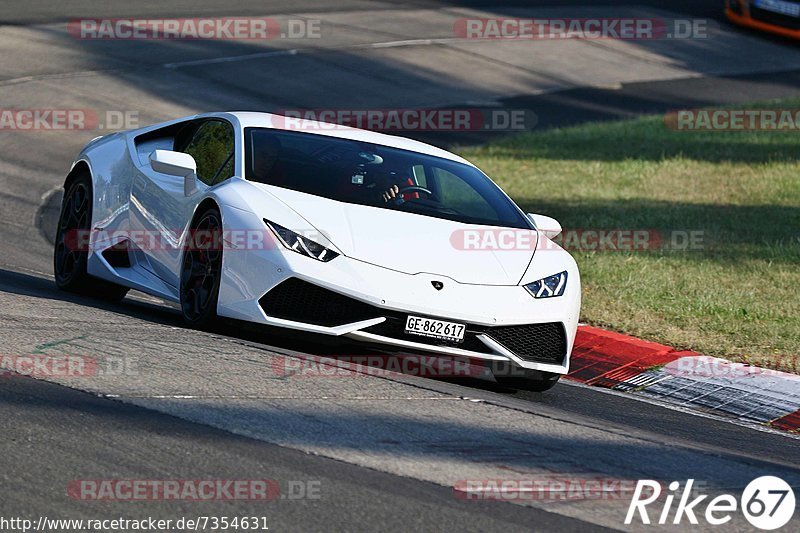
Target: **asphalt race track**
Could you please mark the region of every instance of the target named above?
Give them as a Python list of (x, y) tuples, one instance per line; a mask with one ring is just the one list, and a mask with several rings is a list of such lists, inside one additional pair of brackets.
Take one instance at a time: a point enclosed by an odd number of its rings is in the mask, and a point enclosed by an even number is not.
[[(366, 348), (316, 339), (299, 339), (228, 322), (213, 334), (184, 328), (175, 309), (149, 296), (133, 293), (120, 304), (108, 304), (59, 292), (52, 283), (50, 243), (60, 184), (80, 147), (101, 131), (0, 131), (0, 353), (78, 354), (126, 367), (126, 371), (43, 380), (1, 376), (0, 516), (31, 518), (179, 518), (183, 516), (264, 516), (273, 531), (540, 530), (638, 529), (622, 524), (630, 498), (562, 501), (465, 501), (454, 494), (453, 485), (467, 479), (501, 479), (509, 475), (617, 479), (696, 480), (708, 493), (739, 492), (755, 477), (775, 474), (800, 489), (800, 442), (797, 438), (564, 382), (545, 394), (506, 391), (484, 380), (437, 380), (411, 376), (368, 376), (349, 371), (339, 379), (296, 379), (275, 371), (297, 354), (365, 354)], [(139, 2), (80, 0), (66, 5), (8, 1), (0, 8), (0, 109), (51, 108), (133, 113), (139, 126), (200, 111), (471, 106), (533, 110), (540, 128), (668, 111), (681, 107), (740, 102), (800, 95), (800, 54), (797, 45), (733, 28), (720, 19), (721, 2), (603, 1), (605, 7), (589, 2), (506, 2), (507, 7), (486, 7), (487, 2), (378, 2), (238, 1), (235, 6), (211, 1)], [(684, 16), (712, 18), (709, 38), (696, 42), (453, 42), (453, 18), (470, 16), (527, 16)], [(322, 38), (252, 42), (89, 41), (70, 38), (65, 23), (75, 17), (249, 16), (321, 20)], [(276, 479), (284, 492), (290, 484), (319, 487), (319, 497), (282, 498), (276, 501), (82, 501), (67, 493), (71, 482), (89, 479), (255, 479)], [(497, 134), (423, 134), (418, 137), (444, 146), (482, 141)], [(751, 526), (738, 514), (726, 529), (748, 531)]]

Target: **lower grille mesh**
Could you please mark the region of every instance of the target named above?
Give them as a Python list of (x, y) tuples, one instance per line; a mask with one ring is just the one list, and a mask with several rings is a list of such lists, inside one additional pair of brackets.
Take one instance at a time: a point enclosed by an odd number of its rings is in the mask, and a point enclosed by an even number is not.
[(387, 318), (384, 322), (367, 328), (362, 331), (385, 337), (441, 347), (452, 347), (480, 353), (492, 353), (491, 349), (476, 337), (481, 334), (486, 335), (525, 361), (553, 364), (562, 364), (566, 353), (566, 336), (562, 323), (549, 323), (490, 327), (468, 324), (463, 342), (459, 343), (404, 333), (406, 314), (379, 308), (296, 278), (289, 278), (279, 284), (260, 299), (259, 303), (268, 316), (276, 318), (330, 327), (381, 317)]
[(513, 326), (501, 326), (488, 328), (486, 335), (525, 361), (550, 363), (555, 364), (562, 364), (566, 353), (566, 341), (564, 329), (562, 323), (544, 323), (540, 324), (533, 324)]

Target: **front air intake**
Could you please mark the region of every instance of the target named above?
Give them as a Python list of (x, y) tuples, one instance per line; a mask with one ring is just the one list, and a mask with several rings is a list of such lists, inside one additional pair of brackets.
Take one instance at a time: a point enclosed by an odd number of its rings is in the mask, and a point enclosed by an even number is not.
[(560, 365), (563, 364), (567, 346), (564, 328), (561, 323), (541, 323), (534, 324), (511, 326), (500, 326), (488, 328), (485, 334), (493, 340), (507, 349), (525, 361)]
[(368, 304), (296, 278), (289, 278), (279, 284), (263, 296), (259, 302), (265, 313), (270, 317), (328, 327), (342, 325), (382, 316), (381, 311)]

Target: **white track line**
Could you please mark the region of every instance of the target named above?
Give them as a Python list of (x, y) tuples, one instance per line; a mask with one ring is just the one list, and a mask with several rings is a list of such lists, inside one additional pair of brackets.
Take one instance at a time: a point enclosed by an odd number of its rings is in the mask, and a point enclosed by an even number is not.
[(161, 65), (165, 68), (172, 69), (204, 65), (245, 61), (274, 57), (289, 56), (305, 53), (316, 53), (329, 51), (396, 48), (414, 46), (429, 46), (464, 41), (459, 38), (440, 38), (438, 39), (418, 39), (400, 40), (350, 45), (342, 47), (320, 48), (319, 47), (302, 49), (298, 48), (232, 56), (168, 63)]

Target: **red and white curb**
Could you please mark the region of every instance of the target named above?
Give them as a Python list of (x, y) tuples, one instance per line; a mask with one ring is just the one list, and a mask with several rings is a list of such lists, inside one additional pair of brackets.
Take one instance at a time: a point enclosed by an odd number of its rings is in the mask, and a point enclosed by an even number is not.
[(571, 370), (566, 378), (585, 384), (648, 397), (679, 406), (790, 432), (800, 432), (800, 376), (702, 355), (695, 352), (677, 350), (671, 347), (588, 326), (580, 326), (571, 358)]

